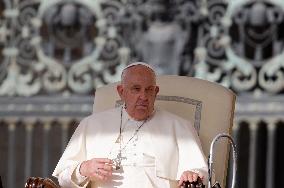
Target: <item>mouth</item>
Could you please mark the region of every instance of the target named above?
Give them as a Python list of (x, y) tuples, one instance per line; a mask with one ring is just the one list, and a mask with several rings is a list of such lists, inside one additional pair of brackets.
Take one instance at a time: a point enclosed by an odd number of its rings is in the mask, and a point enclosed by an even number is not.
[(136, 105), (136, 108), (139, 109), (147, 109), (148, 107), (148, 105), (146, 104), (140, 104)]

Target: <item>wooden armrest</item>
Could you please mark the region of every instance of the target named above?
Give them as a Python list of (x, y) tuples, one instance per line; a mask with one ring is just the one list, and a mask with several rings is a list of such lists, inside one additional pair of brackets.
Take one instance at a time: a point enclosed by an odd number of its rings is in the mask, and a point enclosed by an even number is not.
[(52, 180), (48, 178), (34, 177), (29, 177), (25, 185), (25, 188), (61, 188), (55, 184)]
[(195, 182), (190, 182), (192, 183), (188, 182), (183, 182), (182, 188), (205, 188), (205, 185), (203, 185), (202, 180), (198, 177), (197, 181)]
[(193, 183), (185, 182), (182, 186), (182, 188), (205, 188), (205, 184), (204, 186), (203, 183)]
[[(47, 178), (33, 177), (29, 177), (27, 181), (25, 187), (26, 188), (61, 188), (55, 184), (51, 179)], [(203, 182), (194, 182), (190, 183), (188, 182), (184, 182), (183, 186), (181, 187), (186, 188), (205, 188), (205, 186), (201, 183)]]

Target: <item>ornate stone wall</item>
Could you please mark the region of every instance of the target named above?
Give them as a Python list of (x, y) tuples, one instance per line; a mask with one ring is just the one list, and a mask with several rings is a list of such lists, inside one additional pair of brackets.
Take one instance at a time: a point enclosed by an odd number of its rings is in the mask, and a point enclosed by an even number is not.
[(259, 2), (239, 0), (232, 2), (213, 0), (208, 1), (164, 0), (139, 0), (125, 1), (108, 0), (92, 1), (88, 0), (80, 1), (71, 0), (61, 1), (54, 0), (30, 1), (6, 1), (2, 2), (2, 9), (0, 31), (1, 56), (0, 91), (0, 96), (31, 96), (44, 94), (65, 93), (89, 94), (100, 85), (119, 80), (120, 71), (123, 66), (131, 61), (139, 60), (148, 62), (154, 66), (159, 74), (176, 74), (194, 76), (217, 82), (233, 89), (238, 93), (276, 94), (283, 93), (283, 7), (283, 1), (263, 1)]
[[(239, 179), (239, 188), (255, 187), (258, 180), (268, 177), (265, 183), (267, 187), (274, 187), (272, 174), (280, 175), (284, 165), (278, 159), (271, 163), (275, 156), (283, 156), (279, 149), (283, 142), (281, 138), (282, 132), (278, 126), (283, 124), (284, 105), (283, 98), (284, 85), (283, 26), (284, 1), (280, 0), (259, 1), (239, 0), (97, 0), (1, 0), (0, 5), (0, 111), (1, 167), (0, 171), (5, 187), (20, 187), (28, 175), (46, 176), (54, 167), (54, 162), (47, 162), (50, 166), (32, 170), (31, 162), (37, 154), (28, 145), (39, 138), (33, 131), (36, 126), (43, 130), (42, 135), (58, 125), (66, 128), (73, 121), (78, 121), (92, 111), (92, 100), (96, 87), (119, 80), (122, 68), (131, 61), (144, 61), (152, 65), (159, 74), (174, 74), (197, 77), (219, 83), (235, 91), (238, 96), (236, 111), (236, 124), (234, 133), (237, 140), (244, 138), (240, 135), (245, 134), (246, 142), (240, 142), (240, 155), (243, 159), (240, 168), (242, 173), (247, 172), (250, 178)], [(257, 158), (260, 150), (267, 154), (264, 160), (267, 165), (261, 170), (257, 169), (258, 163), (251, 162)], [(8, 159), (15, 155), (15, 151), (25, 153), (25, 162), (22, 166)], [(274, 150), (270, 150), (265, 147), (257, 150), (258, 137), (263, 143), (274, 145)], [(265, 137), (258, 136), (257, 130), (263, 120), (265, 127)], [(64, 133), (62, 147), (69, 137), (61, 128), (58, 134)], [(44, 147), (40, 152), (54, 151)], [(50, 138), (47, 134), (39, 139)], [(249, 144), (250, 150), (242, 149)], [(50, 160), (42, 157), (42, 161)]]

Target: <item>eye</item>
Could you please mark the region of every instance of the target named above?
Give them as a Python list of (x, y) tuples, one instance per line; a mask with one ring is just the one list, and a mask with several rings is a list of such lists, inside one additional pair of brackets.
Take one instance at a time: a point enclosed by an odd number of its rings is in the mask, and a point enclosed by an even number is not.
[(153, 86), (146, 88), (146, 90), (145, 90), (147, 94), (152, 94), (150, 95), (154, 94), (155, 90), (155, 87)]
[(150, 87), (146, 89), (146, 92), (153, 92), (154, 90), (154, 88), (152, 87)]
[(140, 92), (141, 88), (136, 86), (135, 86), (131, 88), (131, 91), (135, 93)]

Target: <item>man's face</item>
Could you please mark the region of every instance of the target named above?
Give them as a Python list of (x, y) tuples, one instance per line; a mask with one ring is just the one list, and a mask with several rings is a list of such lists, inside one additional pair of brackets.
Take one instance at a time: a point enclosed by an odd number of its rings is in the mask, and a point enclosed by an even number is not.
[(137, 120), (144, 120), (148, 118), (152, 113), (154, 109), (154, 104), (156, 96), (160, 88), (156, 85), (154, 73), (150, 69), (142, 65), (138, 65), (128, 68), (124, 74), (124, 78), (121, 85), (118, 85), (117, 90), (121, 98), (126, 104), (126, 110), (131, 117)]

